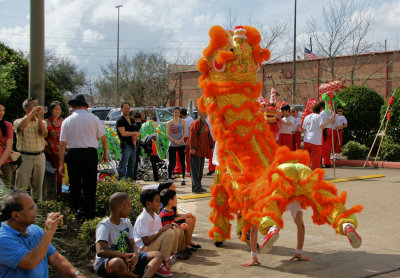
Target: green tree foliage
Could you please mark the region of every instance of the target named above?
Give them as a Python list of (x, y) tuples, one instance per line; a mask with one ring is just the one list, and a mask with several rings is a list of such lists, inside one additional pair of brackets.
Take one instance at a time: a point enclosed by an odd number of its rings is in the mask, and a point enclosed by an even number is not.
[(61, 92), (64, 95), (68, 93), (74, 94), (79, 93), (83, 86), (87, 85), (86, 75), (84, 71), (79, 69), (77, 65), (68, 59), (66, 58), (61, 58), (51, 54), (48, 54), (46, 58), (46, 73), (49, 78), (56, 86)]
[[(119, 94), (121, 99), (133, 103), (137, 106), (164, 106), (168, 100), (169, 95), (168, 88), (168, 80), (167, 65), (166, 61), (162, 55), (158, 53), (151, 53), (139, 52), (132, 60), (126, 56), (122, 56), (119, 61)], [(115, 103), (117, 99), (116, 94), (116, 63), (110, 61), (107, 65), (101, 68), (102, 74), (95, 83), (95, 85), (99, 91), (99, 102), (111, 103)]]
[[(28, 84), (29, 64), (27, 60), (23, 58), (22, 54), (8, 47), (2, 43), (0, 43), (0, 52), (5, 53), (0, 61), (0, 65), (6, 65), (11, 63), (13, 65), (9, 69), (8, 73), (15, 86), (9, 89), (7, 94), (0, 93), (0, 101), (6, 108), (5, 120), (11, 121), (11, 122), (17, 118), (22, 117), (25, 113), (22, 107), (22, 103), (28, 96)], [(63, 116), (65, 116), (68, 111), (68, 107), (61, 93), (53, 82), (46, 76), (45, 79), (45, 105), (49, 106), (51, 102), (56, 100), (61, 102), (63, 105)]]
[(9, 94), (9, 90), (15, 87), (15, 82), (11, 77), (10, 71), (12, 70), (13, 62), (6, 62), (5, 59), (6, 61), (7, 52), (3, 49), (1, 50), (0, 51), (0, 94), (5, 96)]
[[(394, 142), (400, 142), (400, 87), (395, 90), (395, 91), (393, 99), (393, 103), (391, 105), (391, 112), (390, 121), (387, 128), (386, 133), (387, 135), (391, 137)], [(387, 99), (381, 109), (380, 113), (380, 118), (382, 122), (382, 120), (386, 112), (389, 99)]]
[(337, 95), (346, 105), (344, 110), (344, 114), (348, 122), (349, 127), (344, 129), (344, 143), (345, 143), (351, 140), (355, 141), (370, 147), (372, 144), (375, 136), (380, 124), (380, 109), (384, 102), (383, 98), (378, 93), (367, 87), (361, 86), (350, 86)]

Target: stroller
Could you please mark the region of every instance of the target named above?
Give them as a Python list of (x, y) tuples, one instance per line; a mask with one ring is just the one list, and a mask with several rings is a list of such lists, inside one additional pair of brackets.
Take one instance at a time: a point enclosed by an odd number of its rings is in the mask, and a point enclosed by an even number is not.
[(137, 178), (145, 181), (149, 181), (152, 175), (154, 180), (158, 180), (160, 178), (165, 180), (168, 179), (168, 175), (167, 166), (166, 162), (160, 158), (158, 154), (154, 154), (156, 149), (153, 145), (153, 141), (157, 141), (157, 134), (146, 135), (140, 142), (139, 145), (143, 151), (144, 155), (140, 157), (138, 169), (137, 174)]

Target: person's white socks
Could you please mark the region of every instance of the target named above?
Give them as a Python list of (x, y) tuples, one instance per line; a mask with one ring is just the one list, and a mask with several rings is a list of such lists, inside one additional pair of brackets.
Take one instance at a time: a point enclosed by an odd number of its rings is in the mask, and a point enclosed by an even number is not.
[(347, 227), (353, 227), (354, 229), (354, 225), (350, 223), (344, 223), (342, 226), (342, 230), (344, 235), (345, 233), (345, 231)]

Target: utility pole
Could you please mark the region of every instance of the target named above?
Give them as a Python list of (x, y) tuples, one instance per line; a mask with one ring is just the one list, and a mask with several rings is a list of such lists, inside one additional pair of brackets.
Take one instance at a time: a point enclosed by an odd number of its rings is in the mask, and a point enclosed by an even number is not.
[(45, 98), (44, 89), (45, 63), (44, 55), (45, 43), (44, 34), (45, 36), (45, 17), (44, 0), (30, 0), (30, 52), (29, 75), (29, 86), (28, 93), (29, 97), (37, 98), (39, 105), (43, 106)]
[(120, 102), (119, 91), (119, 30), (120, 12), (120, 8), (124, 6), (122, 5), (118, 5), (114, 7), (118, 9), (118, 23), (117, 40), (117, 66), (116, 87), (117, 85), (116, 92), (117, 100), (116, 104), (118, 107)]
[(292, 105), (295, 104), (296, 104), (296, 10), (297, 2), (298, 1), (294, 0), (294, 31), (293, 50), (293, 71), (292, 90)]

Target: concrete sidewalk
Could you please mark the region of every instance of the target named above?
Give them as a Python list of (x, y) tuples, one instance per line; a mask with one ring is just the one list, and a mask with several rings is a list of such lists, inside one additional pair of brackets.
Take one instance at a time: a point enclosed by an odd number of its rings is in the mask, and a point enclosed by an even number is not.
[[(304, 220), (306, 228), (306, 235), (304, 247), (304, 255), (310, 258), (309, 262), (288, 261), (294, 253), (296, 245), (296, 227), (289, 213), (284, 214), (285, 227), (280, 233), (280, 237), (269, 254), (258, 256), (262, 265), (250, 267), (241, 267), (239, 263), (250, 260), (249, 247), (236, 238), (235, 233), (231, 233), (232, 239), (225, 242), (223, 248), (216, 248), (208, 235), (208, 231), (212, 226), (208, 219), (210, 211), (209, 202), (210, 198), (200, 198), (179, 200), (178, 205), (181, 209), (194, 213), (197, 218), (194, 241), (201, 244), (202, 248), (196, 251), (188, 261), (179, 261), (171, 267), (175, 277), (323, 277), (400, 277), (400, 217), (398, 212), (400, 197), (400, 171), (396, 169), (366, 169), (350, 167), (341, 167), (336, 169), (336, 178), (333, 169), (326, 169), (326, 179), (343, 178), (381, 174), (385, 174), (383, 178), (359, 180), (336, 183), (339, 192), (348, 191), (347, 207), (360, 203), (365, 209), (357, 216), (359, 223), (358, 230), (363, 239), (363, 245), (358, 249), (352, 249), (346, 237), (337, 235), (329, 225), (318, 226), (313, 223), (311, 217), (313, 210), (309, 209), (304, 212)], [(176, 180), (178, 197), (192, 195), (190, 178), (186, 178), (187, 185), (181, 186), (179, 180)], [(203, 179), (204, 187), (208, 189), (214, 177), (205, 175)], [(235, 231), (236, 223), (232, 220), (232, 231)], [(204, 173), (209, 172), (205, 169)]]

